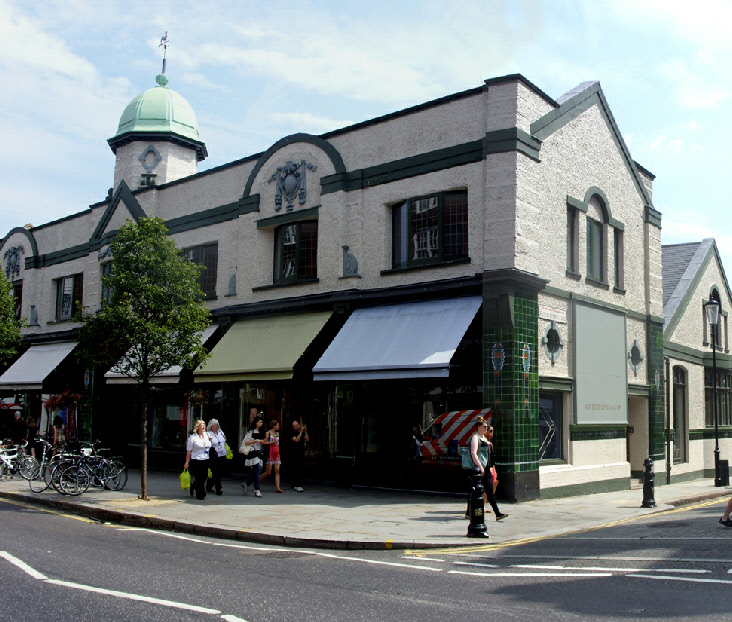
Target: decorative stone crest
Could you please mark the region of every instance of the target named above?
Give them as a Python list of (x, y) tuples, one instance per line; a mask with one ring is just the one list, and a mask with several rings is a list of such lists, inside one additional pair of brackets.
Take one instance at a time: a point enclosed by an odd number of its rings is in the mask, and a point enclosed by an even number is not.
[(152, 173), (159, 163), (161, 162), (162, 158), (159, 152), (151, 143), (141, 154), (138, 159), (147, 173)]
[(6, 278), (11, 281), (11, 277), (16, 277), (20, 275), (20, 268), (21, 254), (25, 254), (24, 246), (19, 245), (10, 248), (4, 253), (4, 257), (6, 260)]
[(306, 170), (317, 171), (317, 166), (303, 160), (298, 163), (291, 161), (287, 161), (285, 165), (277, 167), (276, 171), (269, 179), (268, 184), (276, 180), (275, 210), (280, 211), (282, 207), (283, 197), (285, 197), (287, 204), (286, 211), (292, 211), (295, 198), (297, 197), (301, 206), (305, 204), (306, 200)]

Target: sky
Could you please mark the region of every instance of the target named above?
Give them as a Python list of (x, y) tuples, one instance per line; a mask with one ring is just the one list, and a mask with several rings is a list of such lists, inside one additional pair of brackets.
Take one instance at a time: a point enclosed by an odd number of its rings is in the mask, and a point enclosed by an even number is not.
[(732, 93), (732, 0), (498, 0), (298, 1), (258, 0), (198, 1), (0, 0), (0, 237), (15, 226), (42, 224), (81, 211), (104, 198), (113, 182), (114, 156), (106, 141), (115, 134), (121, 112), (133, 97), (153, 86), (161, 67), (160, 38), (168, 31), (168, 84), (191, 103), (210, 156), (199, 165), (199, 171), (264, 151), (280, 138), (297, 132), (322, 133), (481, 85), (485, 79), (519, 72), (555, 100), (581, 82), (598, 79), (633, 158), (655, 175), (653, 204), (663, 215), (663, 244), (715, 238), (728, 272), (732, 275), (732, 218), (727, 217), (727, 145), (731, 143), (730, 100)]

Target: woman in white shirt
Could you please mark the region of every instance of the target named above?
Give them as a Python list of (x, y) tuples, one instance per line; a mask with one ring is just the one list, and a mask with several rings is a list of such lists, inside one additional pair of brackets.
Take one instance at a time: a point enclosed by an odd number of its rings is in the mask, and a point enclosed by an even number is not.
[(251, 468), (251, 472), (246, 482), (241, 485), (243, 493), (247, 495), (248, 487), (254, 482), (255, 497), (261, 497), (260, 482), (260, 477), (263, 465), (262, 455), (263, 455), (262, 446), (264, 439), (263, 424), (263, 420), (261, 416), (256, 416), (251, 423), (249, 430), (245, 436), (243, 444), (251, 446), (250, 450), (245, 461), (245, 465)]
[(211, 451), (209, 451), (209, 467), (213, 477), (207, 482), (206, 489), (209, 493), (216, 489), (216, 495), (222, 495), (221, 471), (226, 459), (226, 437), (220, 428), (218, 420), (214, 418), (210, 420), (207, 427), (209, 439), (211, 440), (212, 446)]
[(192, 478), (191, 491), (191, 496), (195, 493), (197, 499), (201, 500), (205, 499), (206, 494), (205, 485), (207, 477), (209, 460), (209, 450), (212, 445), (210, 440), (206, 432), (206, 423), (202, 420), (197, 420), (194, 425), (193, 432), (188, 439), (187, 444), (187, 448), (186, 461), (184, 465), (184, 469), (189, 469)]

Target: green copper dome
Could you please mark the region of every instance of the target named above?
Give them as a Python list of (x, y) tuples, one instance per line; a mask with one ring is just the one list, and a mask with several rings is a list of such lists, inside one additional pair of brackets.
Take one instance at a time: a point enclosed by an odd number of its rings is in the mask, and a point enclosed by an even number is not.
[(199, 133), (196, 117), (189, 103), (180, 95), (167, 87), (168, 77), (164, 74), (159, 74), (156, 78), (158, 86), (150, 89), (135, 97), (127, 106), (121, 116), (115, 138), (131, 132), (141, 133), (158, 132), (171, 132), (194, 141), (199, 141)]

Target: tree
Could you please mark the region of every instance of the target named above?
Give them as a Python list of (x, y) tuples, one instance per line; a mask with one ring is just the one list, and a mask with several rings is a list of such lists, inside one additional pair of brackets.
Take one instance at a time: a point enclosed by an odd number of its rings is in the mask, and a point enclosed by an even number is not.
[(0, 270), (0, 365), (4, 364), (15, 355), (21, 340), (21, 329), (24, 323), (20, 318), (16, 317), (15, 306), (15, 302), (12, 293), (13, 287)]
[(110, 298), (97, 313), (82, 313), (83, 326), (80, 330), (80, 357), (106, 369), (116, 362), (115, 370), (135, 380), (142, 389), (141, 430), (141, 499), (147, 499), (147, 415), (151, 379), (173, 366), (190, 367), (204, 360), (207, 355), (199, 334), (209, 325), (209, 311), (199, 302), (205, 297), (197, 281), (203, 268), (183, 259), (179, 247), (167, 237), (167, 228), (161, 218), (142, 218), (136, 223), (129, 220), (122, 226), (111, 244), (113, 266), (111, 273), (102, 276), (102, 285), (110, 290)]

